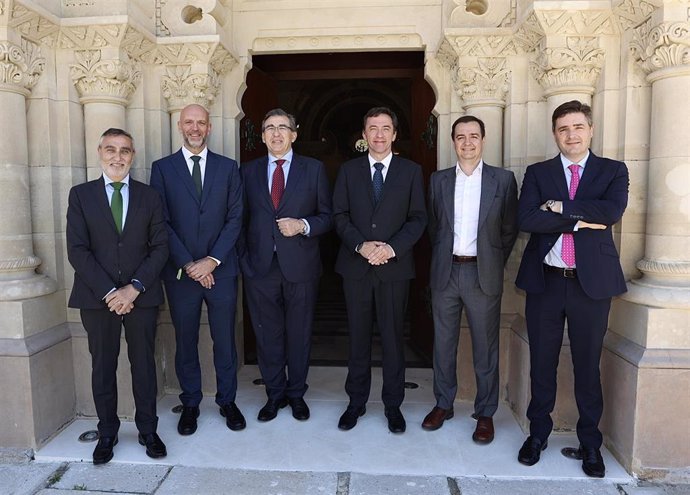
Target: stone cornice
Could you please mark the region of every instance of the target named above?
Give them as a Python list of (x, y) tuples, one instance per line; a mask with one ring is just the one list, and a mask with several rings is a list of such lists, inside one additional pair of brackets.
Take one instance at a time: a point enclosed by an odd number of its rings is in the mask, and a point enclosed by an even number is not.
[(655, 26), (651, 26), (651, 18), (634, 29), (631, 50), (635, 59), (643, 70), (650, 75), (648, 79), (653, 80), (657, 78), (654, 73), (665, 69), (680, 68), (690, 69), (690, 22), (663, 22)]
[(544, 89), (547, 96), (565, 89), (593, 93), (604, 59), (604, 51), (598, 47), (597, 38), (591, 37), (570, 36), (565, 38), (566, 46), (558, 47), (550, 47), (542, 45), (542, 49), (538, 51), (535, 59), (531, 62), (530, 67), (536, 79)]
[(481, 105), (496, 105), (501, 106), (505, 105), (505, 98), (509, 88), (508, 83), (509, 70), (506, 66), (505, 58), (495, 58), (478, 58), (476, 67), (461, 67), (458, 72), (457, 84), (456, 89), (463, 100), (466, 106)]
[(346, 50), (405, 48), (418, 48), (426, 46), (422, 38), (418, 33), (412, 32), (408, 33), (391, 33), (387, 34), (373, 33), (333, 35), (329, 34), (307, 35), (290, 35), (278, 34), (274, 36), (257, 37), (253, 43), (252, 52), (257, 53), (275, 53), (301, 51)]
[(30, 91), (36, 83), (44, 68), (45, 60), (41, 55), (39, 46), (26, 40), (22, 40), (21, 46), (15, 44), (8, 41), (0, 41), (0, 89), (8, 91), (18, 92), (26, 96), (30, 95)]
[(121, 104), (126, 106), (141, 77), (141, 73), (137, 63), (126, 60), (102, 60), (101, 50), (79, 50), (74, 53), (77, 63), (70, 66), (71, 76), (78, 91), (82, 103), (97, 101), (107, 101)]
[(206, 73), (192, 73), (191, 66), (177, 66), (166, 68), (167, 74), (163, 76), (161, 84), (162, 92), (168, 103), (168, 111), (172, 112), (181, 110), (184, 106), (194, 103), (204, 106), (205, 108), (209, 108), (220, 90), (220, 81), (215, 71), (211, 69)]

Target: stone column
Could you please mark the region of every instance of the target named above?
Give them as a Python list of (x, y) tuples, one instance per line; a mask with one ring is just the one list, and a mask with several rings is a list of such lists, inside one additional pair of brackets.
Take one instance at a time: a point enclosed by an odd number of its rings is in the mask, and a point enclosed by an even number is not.
[(84, 50), (75, 52), (76, 63), (71, 66), (71, 75), (80, 97), (80, 101), (84, 107), (84, 120), (87, 163), (87, 177), (89, 181), (100, 176), (101, 172), (97, 155), (97, 144), (101, 135), (107, 128), (114, 127), (125, 129), (126, 125), (125, 109), (142, 76), (137, 63), (130, 62), (128, 56), (117, 49), (105, 48), (101, 50)]
[(486, 143), (483, 153), (484, 160), (490, 164), (503, 165), (503, 112), (505, 105), (505, 99), (508, 88), (508, 76), (509, 72), (504, 58), (487, 57), (479, 58), (477, 67), (463, 67), (459, 69), (459, 91), (463, 100), (463, 105), (466, 112), (479, 118), (485, 123), (486, 131)]
[(187, 65), (166, 68), (166, 74), (161, 81), (161, 90), (168, 103), (168, 111), (170, 115), (172, 152), (182, 147), (182, 139), (177, 129), (180, 113), (183, 108), (190, 104), (198, 104), (209, 109), (219, 92), (220, 82), (218, 75), (213, 68), (207, 66), (200, 68)]
[(578, 100), (591, 105), (591, 100), (604, 58), (604, 51), (598, 47), (598, 41), (596, 37), (574, 36), (558, 37), (554, 36), (542, 39), (538, 55), (530, 66), (537, 80), (544, 90), (544, 96), (547, 102), (545, 116), (545, 132), (548, 137), (545, 142), (545, 156), (549, 157), (554, 155), (558, 152), (556, 144), (551, 137), (552, 133), (551, 117), (555, 108), (566, 101)]
[(44, 60), (41, 56), (38, 46), (22, 39), (21, 45), (8, 41), (0, 41), (0, 136), (0, 211), (4, 212), (3, 220), (0, 224), (0, 301), (13, 301), (33, 298), (54, 292), (57, 286), (54, 280), (35, 272), (42, 261), (33, 254), (31, 209), (30, 204), (26, 108), (26, 98), (43, 70)]

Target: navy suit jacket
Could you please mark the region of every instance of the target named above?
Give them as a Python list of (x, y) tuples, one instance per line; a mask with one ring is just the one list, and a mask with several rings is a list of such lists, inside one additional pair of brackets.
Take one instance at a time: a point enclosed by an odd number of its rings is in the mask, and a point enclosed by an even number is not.
[[(477, 236), (477, 260), (479, 283), (482, 291), (488, 295), (497, 295), (503, 292), (504, 268), (518, 235), (517, 218), (517, 186), (514, 174), (510, 171), (488, 165), (483, 164)], [(456, 166), (450, 168), (434, 172), (431, 177), (429, 201), (429, 223), (428, 230), (432, 244), (432, 255), (430, 269), (430, 286), (438, 291), (445, 288), (450, 278), (452, 262), (454, 234)]]
[(138, 279), (147, 289), (136, 298), (135, 307), (154, 307), (163, 303), (163, 296), (159, 275), (168, 257), (167, 237), (160, 198), (156, 192), (147, 185), (130, 178), (129, 183), (129, 204), (122, 234), (118, 234), (108, 201), (103, 178), (75, 186), (70, 190), (67, 217), (66, 235), (68, 258), (75, 271), (74, 282), (69, 301), (69, 307), (84, 309), (108, 309), (103, 297), (112, 289), (128, 285), (132, 279)]
[[(369, 270), (373, 270), (381, 281), (397, 281), (415, 278), (413, 247), (423, 233), (427, 223), (423, 181), (421, 167), (412, 161), (393, 155), (379, 202), (375, 205), (370, 164), (366, 155), (346, 162), (341, 166), (335, 186), (333, 198), (334, 218), (337, 232), (341, 239), (341, 245), (335, 267), (336, 271), (345, 278), (362, 279)], [(364, 241), (384, 241), (393, 248), (396, 256), (383, 265), (373, 266), (354, 249)]]
[[(240, 170), (243, 182), (245, 207), (243, 230), (239, 245), (240, 262), (243, 274), (248, 277), (263, 276), (269, 271), (275, 249), (281, 271), (287, 280), (294, 283), (306, 282), (318, 278), (322, 272), (319, 244), (319, 236), (332, 229), (332, 214), (330, 190), (324, 166), (321, 162), (311, 158), (293, 154), (285, 189), (277, 210), (273, 206), (268, 183), (268, 156), (262, 157), (241, 165)], [(299, 235), (285, 238), (279, 230), (275, 219), (284, 217), (303, 218), (310, 224), (310, 236)]]
[[(566, 178), (559, 155), (550, 160), (530, 165), (526, 170), (522, 186), (518, 209), (520, 230), (531, 233), (517, 276), (516, 285), (528, 292), (539, 293), (544, 291), (543, 259), (563, 232), (572, 232), (578, 220), (607, 225), (606, 230), (580, 229), (574, 234), (577, 276), (584, 291), (591, 299), (604, 299), (627, 291), (618, 253), (613, 241), (612, 226), (620, 220), (627, 206), (629, 179), (627, 167), (623, 162), (599, 157), (590, 153), (574, 199), (569, 200)], [(540, 210), (539, 206), (549, 199), (563, 201), (563, 213), (559, 214)]]
[(164, 280), (174, 280), (179, 269), (190, 262), (209, 256), (221, 260), (221, 265), (214, 270), (213, 275), (216, 279), (238, 276), (238, 263), (236, 249), (236, 244), (241, 228), (243, 203), (241, 180), (237, 163), (233, 160), (208, 150), (206, 166), (201, 199), (198, 198), (192, 178), (181, 150), (154, 162), (152, 167), (150, 184), (160, 193), (169, 236), (170, 257), (162, 275)]

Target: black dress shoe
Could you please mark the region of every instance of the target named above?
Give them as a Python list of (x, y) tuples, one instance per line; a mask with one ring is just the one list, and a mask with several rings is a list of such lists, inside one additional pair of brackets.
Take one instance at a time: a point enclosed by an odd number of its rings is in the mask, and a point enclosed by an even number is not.
[(258, 416), (258, 421), (265, 422), (270, 421), (276, 418), (279, 409), (281, 409), (287, 406), (288, 402), (287, 398), (283, 398), (275, 400), (269, 398), (263, 408), (259, 411)]
[(303, 421), (309, 419), (310, 415), (310, 411), (304, 399), (300, 397), (301, 398), (288, 398), (289, 404), (292, 410), (292, 414), (295, 419)]
[(398, 407), (387, 407), (384, 412), (386, 417), (388, 421), (388, 427), (390, 432), (395, 433), (401, 433), (405, 432), (406, 428), (406, 423), (403, 415)]
[(238, 431), (244, 429), (246, 426), (246, 422), (244, 417), (234, 402), (229, 403), (220, 407), (220, 414), (226, 419), (226, 423), (227, 427), (233, 431)]
[(356, 426), (359, 417), (363, 416), (365, 414), (366, 410), (365, 406), (357, 407), (352, 406), (348, 406), (346, 410), (339, 419), (338, 428), (345, 431), (350, 430)]
[(605, 476), (605, 465), (599, 449), (597, 448), (580, 446), (580, 454), (582, 458), (582, 468), (585, 473), (586, 474), (591, 477), (602, 478)]
[(199, 407), (195, 406), (183, 406), (177, 429), (180, 435), (192, 435), (197, 429), (197, 419), (200, 413), (199, 411)]
[(161, 458), (167, 456), (167, 450), (165, 445), (156, 432), (147, 434), (143, 434), (139, 433), (138, 438), (139, 444), (146, 447), (146, 453), (148, 457), (155, 458)]
[(112, 437), (100, 437), (96, 446), (93, 452), (93, 464), (95, 465), (104, 464), (108, 462), (112, 459), (113, 455), (113, 450), (114, 446), (118, 443), (118, 436)]
[(540, 453), (548, 447), (548, 440), (543, 442), (535, 437), (529, 436), (525, 441), (519, 451), (518, 461), (524, 465), (531, 466), (537, 463), (540, 459)]

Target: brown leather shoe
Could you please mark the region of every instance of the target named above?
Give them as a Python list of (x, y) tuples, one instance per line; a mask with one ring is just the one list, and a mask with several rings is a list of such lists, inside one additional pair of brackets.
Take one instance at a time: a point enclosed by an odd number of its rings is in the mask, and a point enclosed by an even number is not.
[(431, 411), (425, 418), (422, 423), (422, 428), (429, 431), (437, 430), (443, 425), (444, 421), (453, 418), (454, 414), (453, 409), (445, 409), (435, 406)]
[(474, 442), (480, 443), (487, 444), (493, 441), (494, 437), (494, 430), (493, 421), (491, 417), (481, 416), (477, 418), (477, 424), (474, 432), (472, 438)]

